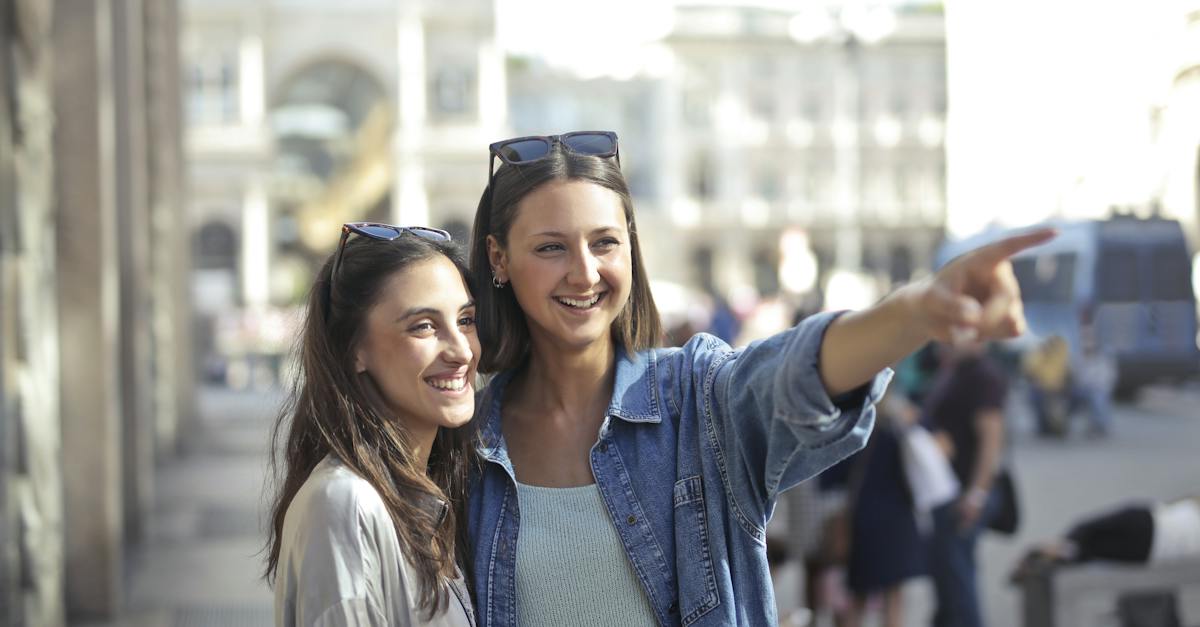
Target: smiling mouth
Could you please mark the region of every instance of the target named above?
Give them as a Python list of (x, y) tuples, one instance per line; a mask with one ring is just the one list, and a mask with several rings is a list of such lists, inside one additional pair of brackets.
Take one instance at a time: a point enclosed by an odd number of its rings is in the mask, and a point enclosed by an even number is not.
[(608, 292), (602, 292), (592, 296), (590, 299), (582, 299), (582, 300), (563, 297), (554, 297), (557, 302), (569, 308), (579, 310), (586, 310), (595, 307), (598, 303)]
[(426, 378), (425, 382), (432, 387), (440, 391), (457, 392), (464, 390), (467, 385), (467, 380), (465, 376), (461, 376), (450, 378)]

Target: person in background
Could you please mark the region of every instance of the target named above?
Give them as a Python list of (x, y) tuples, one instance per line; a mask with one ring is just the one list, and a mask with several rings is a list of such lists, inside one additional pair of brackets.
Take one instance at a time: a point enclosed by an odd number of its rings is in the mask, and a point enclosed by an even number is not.
[(911, 579), (928, 573), (926, 543), (918, 528), (911, 495), (903, 465), (900, 440), (905, 429), (916, 426), (919, 411), (897, 391), (889, 390), (879, 405), (879, 422), (865, 450), (855, 456), (857, 466), (851, 491), (850, 518), (851, 523), (847, 583), (854, 597), (853, 608), (846, 625), (861, 625), (871, 598), (882, 597), (882, 624), (886, 627), (901, 627), (904, 623), (903, 585)]
[(1073, 399), (1069, 346), (1061, 335), (1054, 335), (1047, 338), (1027, 353), (1022, 361), (1022, 369), (1030, 383), (1031, 402), (1037, 421), (1038, 435), (1062, 437), (1067, 433), (1067, 422)]
[(975, 553), (977, 538), (999, 502), (992, 488), (1001, 459), (1004, 442), (1005, 423), (1003, 410), (1008, 385), (1000, 371), (988, 358), (986, 344), (982, 342), (966, 342), (951, 347), (942, 368), (926, 399), (925, 414), (930, 430), (942, 441), (962, 490), (958, 499), (934, 510), (929, 563), (938, 605), (933, 619), (934, 627), (980, 627), (983, 623), (981, 603), (977, 593)]
[(473, 417), (475, 373), (479, 355), (472, 296), (461, 255), (443, 230), (354, 222), (344, 226), (338, 250), (322, 265), (311, 290), (298, 349), (299, 366), (272, 433), (272, 461), (277, 480), (270, 516), (266, 576), (275, 588), (275, 625), (370, 625), (462, 627), (474, 624), (472, 606), (457, 562), (463, 545), (458, 536), (468, 463), (472, 458), (471, 435), (462, 427)]
[(1089, 515), (1073, 525), (1058, 539), (1041, 543), (1026, 552), (1010, 576), (1011, 581), (1018, 582), (1047, 568), (1096, 561), (1105, 561), (1143, 565), (1153, 565), (1185, 559), (1200, 559), (1200, 497), (1193, 496), (1174, 500), (1150, 503), (1132, 503)]
[(1087, 325), (1081, 329), (1081, 348), (1074, 379), (1075, 385), (1074, 397), (1089, 410), (1088, 436), (1101, 438), (1108, 436), (1112, 428), (1112, 396), (1117, 377), (1117, 367), (1115, 359), (1105, 349), (1101, 344), (1092, 325)]

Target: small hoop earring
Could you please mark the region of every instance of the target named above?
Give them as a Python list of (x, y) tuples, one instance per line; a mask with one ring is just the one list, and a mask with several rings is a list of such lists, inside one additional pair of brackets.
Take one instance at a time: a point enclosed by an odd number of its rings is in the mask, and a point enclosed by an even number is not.
[(492, 282), (493, 286), (497, 289), (501, 289), (505, 287), (506, 282), (500, 280), (497, 276), (493, 275)]

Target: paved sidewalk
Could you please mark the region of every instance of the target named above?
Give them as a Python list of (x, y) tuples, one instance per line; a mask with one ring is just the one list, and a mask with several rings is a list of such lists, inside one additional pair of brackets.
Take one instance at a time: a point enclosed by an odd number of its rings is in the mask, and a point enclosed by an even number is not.
[(160, 465), (156, 479), (156, 502), (146, 543), (131, 552), (126, 592), (126, 612), (121, 620), (92, 626), (123, 625), (143, 627), (257, 626), (273, 624), (271, 591), (261, 578), (265, 517), (263, 485), (266, 469), (268, 432), (281, 398), (278, 392), (236, 392), (215, 388), (199, 389), (200, 419), (195, 430), (186, 434), (181, 455)]

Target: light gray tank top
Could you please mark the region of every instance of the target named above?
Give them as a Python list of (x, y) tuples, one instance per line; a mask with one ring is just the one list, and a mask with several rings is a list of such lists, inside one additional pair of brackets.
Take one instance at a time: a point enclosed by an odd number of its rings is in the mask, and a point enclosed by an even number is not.
[(644, 589), (628, 559), (596, 485), (568, 488), (549, 488), (518, 484), (520, 523), (517, 546), (516, 579), (518, 624), (524, 627), (560, 627), (564, 625), (656, 625), (657, 621)]

